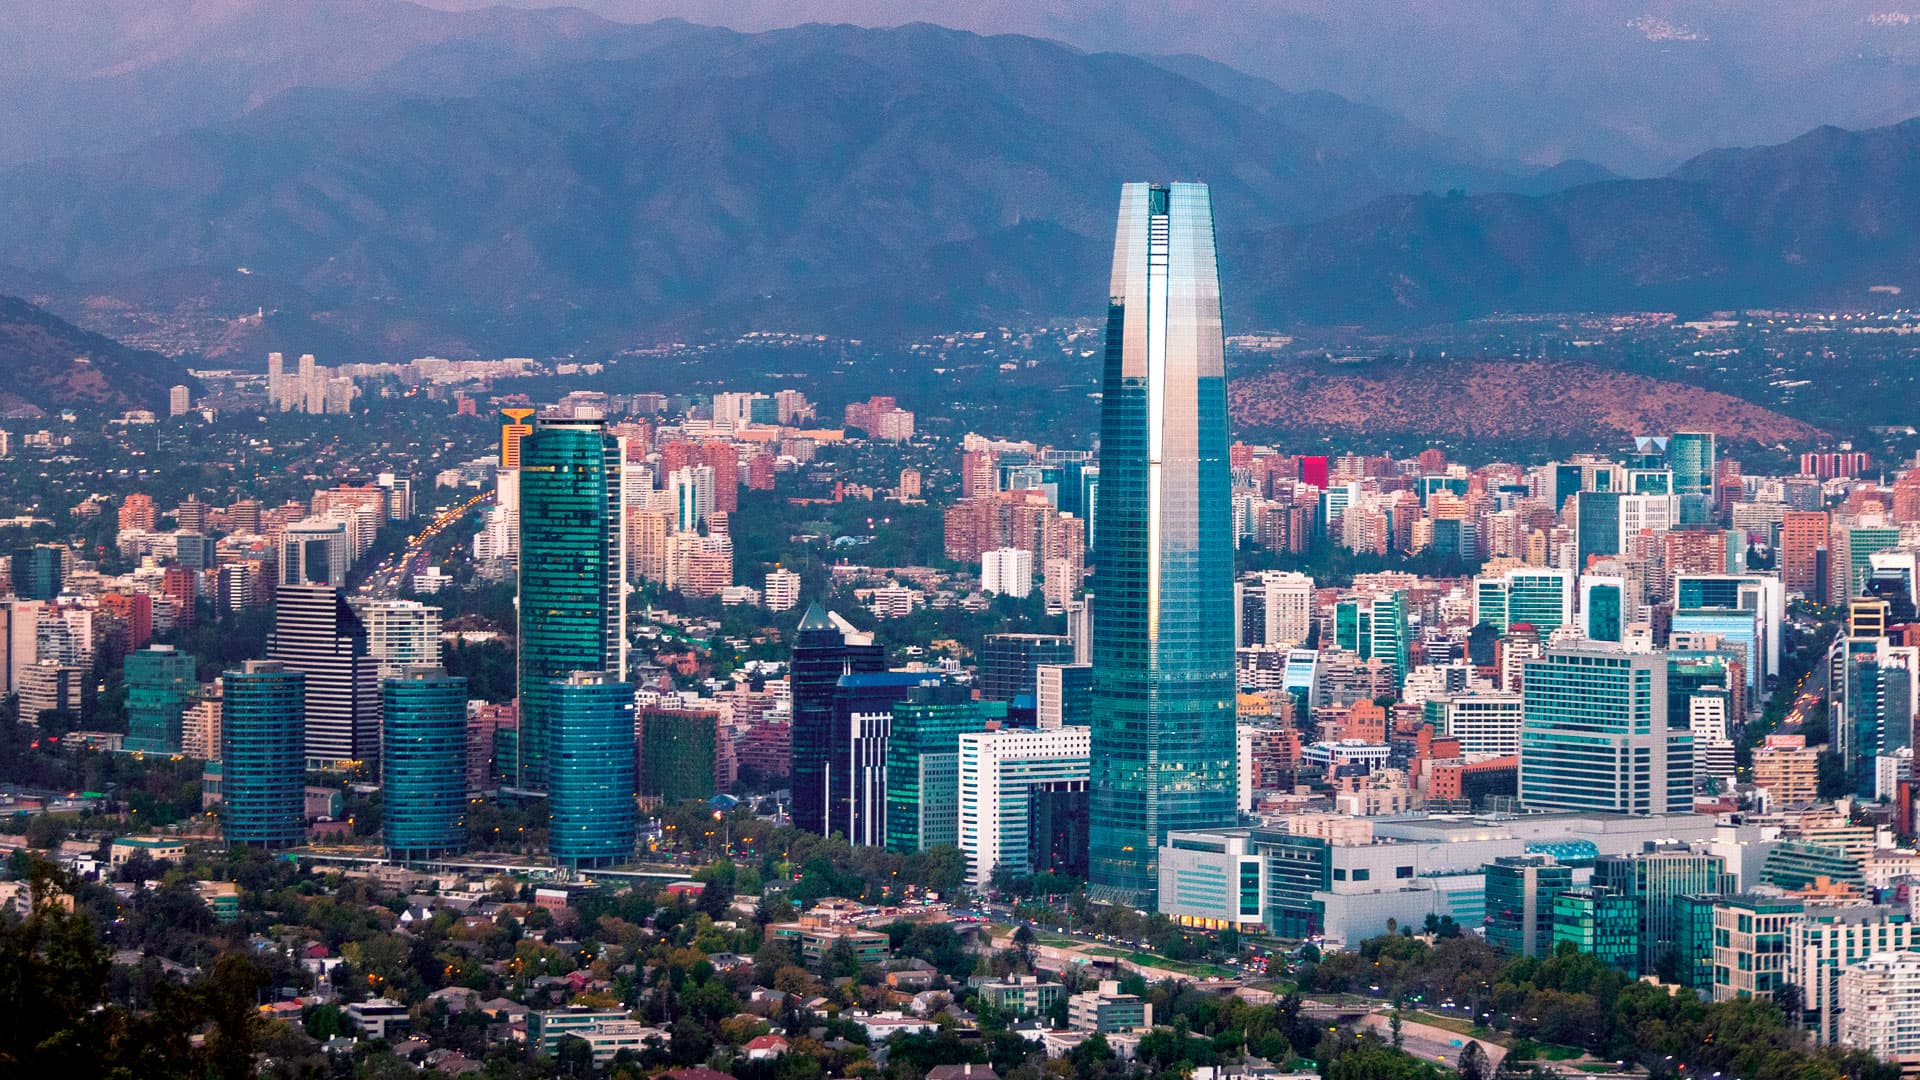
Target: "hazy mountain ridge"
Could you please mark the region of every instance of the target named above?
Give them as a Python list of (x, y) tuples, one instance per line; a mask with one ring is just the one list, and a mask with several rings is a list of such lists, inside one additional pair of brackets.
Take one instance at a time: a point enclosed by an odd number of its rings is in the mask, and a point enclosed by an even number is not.
[[(134, 150), (78, 162), (27, 164), (0, 175), (0, 266), (68, 279), (77, 291), (144, 297), (170, 274), (251, 274), (219, 289), (238, 304), (299, 305), (366, 328), (418, 318), (434, 326), (424, 339), (561, 348), (715, 318), (728, 324), (782, 302), (923, 265), (954, 245), (992, 246), (1000, 232), (1051, 221), (1072, 237), (1105, 235), (1118, 183), (1141, 176), (1207, 176), (1227, 229), (1305, 221), (1399, 190), (1445, 189), (1473, 177), (1492, 184), (1504, 174), (1434, 138), (1349, 141), (1304, 134), (1290, 119), (1333, 133), (1345, 108), (1380, 128), (1378, 114), (1320, 96), (1303, 106), (1237, 101), (1141, 58), (1080, 52), (1036, 38), (979, 36), (918, 24), (887, 32), (817, 25), (763, 36), (669, 27), (640, 59), (581, 61), (504, 80), (469, 95), (424, 97), (303, 89), (232, 123), (154, 140)], [(976, 306), (988, 317), (1010, 310), (1052, 313), (1083, 308), (1077, 292), (1012, 282)], [(987, 266), (959, 267), (958, 279), (911, 282), (917, 297), (969, 292)], [(851, 313), (843, 329), (902, 324), (892, 312)], [(954, 314), (921, 302), (928, 320), (945, 326)]]

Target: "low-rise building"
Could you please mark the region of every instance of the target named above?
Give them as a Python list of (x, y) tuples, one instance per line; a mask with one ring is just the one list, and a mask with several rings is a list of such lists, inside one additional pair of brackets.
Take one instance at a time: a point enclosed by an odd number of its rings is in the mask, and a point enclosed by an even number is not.
[(389, 1040), (395, 1032), (407, 1026), (409, 1019), (409, 1011), (406, 1006), (387, 998), (375, 998), (349, 1004), (346, 1010), (349, 1021), (369, 1039)]
[(1073, 995), (1068, 999), (1069, 1027), (1079, 1030), (1104, 1033), (1146, 1030), (1152, 1028), (1152, 1005), (1138, 996), (1121, 992), (1119, 981), (1103, 979), (1097, 989)]
[(143, 853), (149, 858), (157, 862), (179, 862), (185, 858), (187, 849), (184, 840), (155, 837), (123, 837), (114, 840), (109, 849), (109, 865), (117, 868), (129, 860), (137, 853)]
[(1022, 1016), (1042, 1015), (1051, 1010), (1063, 995), (1065, 988), (1061, 983), (1046, 982), (1035, 976), (1016, 976), (1006, 980), (984, 983), (978, 989), (979, 996), (1004, 1012)]

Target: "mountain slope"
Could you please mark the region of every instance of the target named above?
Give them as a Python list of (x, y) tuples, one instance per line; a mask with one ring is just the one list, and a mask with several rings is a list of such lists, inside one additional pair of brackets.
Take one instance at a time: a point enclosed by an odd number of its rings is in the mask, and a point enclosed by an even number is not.
[(1920, 288), (1920, 120), (1863, 132), (1821, 129), (1776, 147), (1711, 153), (1687, 164), (1667, 179), (1594, 183), (1539, 198), (1499, 195), (1459, 198), (1389, 198), (1329, 221), (1237, 238), (1226, 257), (1254, 284), (1246, 299), (1259, 318), (1288, 321), (1432, 322), (1506, 310), (1703, 309), (1780, 304), (1873, 304), (1875, 287)]
[(39, 0), (0, 0), (0, 52), (12, 62), (0, 66), (0, 165), (123, 150), (145, 139), (235, 119), (287, 90), (306, 88), (448, 95), (543, 66), (644, 54), (664, 43), (710, 32), (683, 24), (630, 25), (610, 22), (576, 9), (525, 11), (495, 7), (468, 13), (449, 13), (398, 0), (92, 0), (79, 4), (47, 4)]
[(1815, 441), (1823, 434), (1811, 425), (1721, 393), (1575, 361), (1496, 362), (1455, 359), (1346, 365), (1308, 364), (1281, 366), (1232, 380), (1228, 396), (1237, 431), (1261, 434), (1321, 434), (1453, 439), (1479, 444), (1590, 440), (1598, 433), (1628, 438), (1639, 432), (1693, 427), (1715, 431), (1725, 443), (1800, 444)]
[(159, 354), (129, 348), (100, 335), (82, 330), (21, 299), (0, 295), (0, 415), (70, 409), (109, 414), (143, 407), (165, 416), (172, 385), (199, 386), (184, 367)]
[[(1388, 137), (1341, 143), (1303, 133), (1286, 103), (1246, 104), (1140, 58), (1080, 52), (1035, 38), (987, 38), (918, 24), (885, 32), (816, 25), (768, 35), (683, 32), (641, 58), (573, 63), (491, 85), (468, 96), (402, 98), (302, 91), (231, 124), (173, 136), (106, 158), (23, 166), (0, 175), (0, 267), (67, 278), (83, 288), (141, 300), (181, 275), (216, 278), (219, 298), (236, 306), (302, 306), (376, 338), (383, 326), (421, 319), (431, 327), (411, 345), (565, 348), (742, 312), (922, 266), (941, 246), (989, 243), (1000, 231), (1046, 221), (1075, 236), (1107, 235), (1118, 184), (1141, 177), (1208, 176), (1224, 221), (1238, 228), (1306, 221), (1389, 193), (1502, 174), (1436, 139), (1409, 145)], [(1076, 294), (1038, 291), (1014, 299), (1046, 314), (1084, 307)], [(1314, 99), (1312, 123), (1323, 133), (1340, 129), (1341, 102)], [(920, 280), (921, 297), (941, 295), (949, 282)]]

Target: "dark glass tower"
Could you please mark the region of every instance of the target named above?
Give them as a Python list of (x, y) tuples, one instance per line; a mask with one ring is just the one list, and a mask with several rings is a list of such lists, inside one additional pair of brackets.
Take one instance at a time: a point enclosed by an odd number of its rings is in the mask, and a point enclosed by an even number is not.
[(520, 444), (520, 550), (518, 594), (518, 683), (520, 722), (517, 786), (526, 791), (546, 791), (553, 781), (549, 773), (549, 686), (576, 671), (611, 672), (616, 680), (626, 677), (624, 504), (620, 473), (622, 456), (618, 441), (606, 433), (603, 421), (543, 418)]
[(1094, 699), (1092, 734), (1090, 877), (1096, 894), (1114, 902), (1151, 907), (1157, 891), (1157, 849), (1169, 831), (1223, 827), (1235, 823), (1235, 699), (1232, 609), (1233, 557), (1222, 324), (1210, 197), (1205, 184), (1134, 185), (1123, 187), (1113, 265), (1103, 386), (1093, 639)]
[(551, 770), (549, 850), (556, 860), (569, 867), (612, 865), (632, 860), (635, 846), (636, 778), (633, 687), (612, 673), (579, 671), (546, 687)]
[(247, 661), (242, 670), (226, 672), (223, 678), (221, 819), (227, 843), (282, 847), (300, 842), (304, 832), (304, 785), (302, 719), (307, 676), (275, 660)]
[(383, 680), (383, 826), (390, 857), (403, 861), (465, 851), (466, 842), (466, 723), (467, 679), (449, 676), (437, 665), (410, 665), (398, 676)]
[(884, 671), (886, 664), (884, 648), (862, 635), (849, 633), (816, 603), (810, 606), (797, 628), (791, 655), (790, 682), (792, 697), (792, 819), (794, 826), (824, 835), (828, 832), (828, 791), (829, 761), (833, 758), (836, 697), (839, 680), (843, 675)]
[(185, 708), (197, 690), (194, 658), (164, 644), (126, 655), (124, 665), (129, 733), (124, 745), (127, 750), (159, 754), (177, 753), (181, 749), (182, 721)]

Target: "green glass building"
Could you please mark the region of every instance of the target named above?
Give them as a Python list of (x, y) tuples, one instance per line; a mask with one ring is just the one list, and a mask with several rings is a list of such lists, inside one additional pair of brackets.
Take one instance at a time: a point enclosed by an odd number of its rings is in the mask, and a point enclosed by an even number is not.
[(1122, 189), (1112, 268), (1103, 385), (1093, 638), (1094, 704), (1091, 744), (1091, 891), (1104, 900), (1150, 909), (1158, 889), (1157, 852), (1169, 832), (1233, 826), (1236, 773), (1233, 589), (1234, 561), (1222, 324), (1210, 194), (1203, 183), (1131, 184)]
[(1553, 911), (1553, 938), (1555, 951), (1563, 943), (1568, 943), (1609, 965), (1638, 977), (1639, 941), (1639, 916), (1633, 900), (1599, 887), (1569, 889), (1555, 897)]
[(1682, 496), (1704, 496), (1710, 505), (1716, 495), (1716, 438), (1713, 433), (1681, 432), (1670, 436), (1667, 446), (1667, 459), (1672, 475), (1673, 493)]
[(1391, 593), (1373, 597), (1368, 623), (1371, 646), (1366, 652), (1367, 656), (1385, 661), (1393, 667), (1396, 683), (1403, 680), (1409, 668), (1410, 637), (1406, 594), (1402, 589)]
[(1588, 577), (1582, 581), (1582, 604), (1586, 638), (1597, 641), (1622, 642), (1625, 622), (1625, 584), (1621, 579), (1608, 577)]
[(633, 687), (610, 672), (577, 671), (544, 687), (551, 761), (549, 850), (556, 860), (569, 867), (614, 865), (633, 859), (636, 836), (636, 789)]
[(518, 608), (518, 681), (520, 732), (516, 787), (545, 792), (552, 785), (549, 688), (575, 671), (610, 672), (620, 680), (626, 673), (624, 502), (621, 483), (622, 454), (618, 441), (606, 433), (603, 421), (543, 418), (521, 443)]
[(959, 735), (968, 732), (985, 731), (990, 722), (1006, 720), (1007, 708), (1005, 701), (973, 701), (966, 687), (945, 684), (917, 688), (893, 705), (891, 731), (886, 750), (886, 805), (885, 846), (894, 852), (911, 853), (935, 846), (959, 844)]
[(227, 843), (275, 847), (296, 844), (304, 838), (305, 812), (304, 741), (302, 723), (305, 701), (305, 675), (273, 660), (247, 661), (241, 670), (224, 673), (221, 750), (222, 778), (221, 822)]
[(125, 750), (159, 754), (177, 753), (181, 748), (183, 714), (198, 688), (193, 656), (177, 652), (170, 645), (153, 645), (146, 649), (128, 654), (123, 663), (129, 731), (124, 744)]
[(719, 715), (713, 711), (648, 708), (640, 713), (639, 793), (659, 798), (668, 805), (698, 799), (707, 799), (716, 794), (716, 761), (719, 750)]
[(1503, 856), (1486, 865), (1486, 936), (1489, 943), (1510, 953), (1528, 956), (1550, 956), (1553, 944), (1555, 898), (1573, 887), (1573, 869), (1546, 855)]
[(1633, 900), (1638, 910), (1640, 949), (1638, 963), (1641, 972), (1676, 971), (1688, 960), (1680, 951), (1683, 935), (1679, 899), (1684, 896), (1722, 894), (1731, 883), (1721, 856), (1695, 852), (1682, 847), (1660, 847), (1632, 854), (1601, 856), (1595, 861), (1592, 884)]
[(383, 830), (390, 857), (404, 861), (461, 852), (466, 849), (466, 727), (467, 679), (448, 676), (438, 665), (409, 665), (398, 676), (383, 680)]
[(1477, 578), (1474, 585), (1475, 623), (1489, 623), (1504, 635), (1514, 625), (1527, 624), (1533, 626), (1544, 641), (1555, 629), (1572, 620), (1574, 590), (1573, 575), (1564, 570), (1545, 568), (1512, 569), (1502, 576)]

